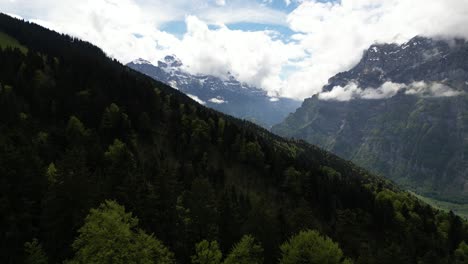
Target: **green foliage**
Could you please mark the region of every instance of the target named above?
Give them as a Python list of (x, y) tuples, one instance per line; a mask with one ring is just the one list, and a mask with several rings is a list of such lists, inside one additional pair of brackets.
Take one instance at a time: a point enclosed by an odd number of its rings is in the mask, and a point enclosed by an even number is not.
[(71, 116), (68, 122), (67, 129), (66, 127), (66, 132), (68, 139), (72, 142), (78, 143), (83, 137), (87, 136), (89, 132), (87, 130), (82, 122), (75, 116)]
[(331, 179), (338, 178), (338, 180), (341, 176), (341, 173), (338, 172), (332, 168), (326, 166), (322, 166), (321, 168), (322, 172), (326, 175)]
[(209, 126), (205, 121), (198, 119), (196, 119), (192, 121), (192, 126), (191, 130), (192, 132), (191, 137), (195, 142), (200, 143), (209, 141), (210, 137), (209, 132), (210, 127)]
[(468, 219), (468, 204), (466, 203), (458, 203), (441, 200), (434, 198), (423, 196), (413, 192), (409, 192), (415, 196), (419, 199), (429, 204), (435, 208), (441, 210), (443, 210), (447, 212), (452, 211), (461, 217), (465, 219)]
[(109, 145), (108, 149), (104, 154), (106, 159), (115, 163), (116, 163), (122, 160), (128, 154), (126, 144), (119, 140), (120, 139), (115, 139), (113, 143)]
[(233, 248), (223, 263), (226, 264), (259, 264), (263, 263), (263, 249), (261, 245), (255, 241), (253, 237), (249, 235), (245, 235)]
[(13, 48), (18, 48), (22, 53), (26, 54), (28, 50), (25, 46), (21, 45), (17, 40), (6, 34), (0, 31), (0, 49), (3, 49), (8, 47)]
[(294, 167), (288, 167), (284, 173), (285, 185), (291, 192), (291, 193), (295, 194), (299, 196), (301, 194), (303, 183), (303, 179), (302, 174), (299, 170), (298, 172)]
[(197, 178), (193, 181), (192, 186), (187, 198), (188, 209), (190, 210), (192, 235), (195, 241), (205, 238), (211, 239), (215, 239), (217, 235), (217, 227), (216, 222), (217, 214), (217, 210), (215, 202), (215, 193), (209, 181), (205, 178)]
[(125, 212), (125, 208), (113, 201), (106, 201), (96, 209), (92, 209), (86, 218), (83, 226), (78, 230), (79, 234), (78, 238), (74, 241), (72, 246), (75, 252), (75, 256), (67, 263), (123, 263), (150, 263), (167, 264), (176, 263), (173, 259), (173, 254), (158, 240), (152, 236), (137, 228), (138, 224), (138, 219), (131, 214)]
[(204, 240), (196, 244), (195, 249), (195, 255), (192, 256), (191, 261), (192, 259), (192, 264), (219, 264), (221, 263), (222, 255), (221, 251), (220, 251), (218, 243), (215, 241), (210, 241)]
[(108, 107), (106, 108), (102, 119), (101, 127), (106, 128), (111, 128), (117, 125), (121, 117), (120, 108), (114, 103), (113, 103)]
[(47, 166), (46, 175), (47, 179), (50, 185), (51, 184), (55, 184), (57, 180), (57, 170), (54, 163), (50, 163), (48, 167)]
[(38, 241), (37, 239), (33, 239), (31, 242), (27, 242), (24, 244), (24, 248), (26, 255), (24, 262), (26, 264), (46, 264), (48, 263), (48, 259), (46, 255), (43, 250), (42, 246)]
[(342, 251), (338, 245), (329, 238), (325, 236), (321, 236), (317, 231), (311, 230), (306, 231), (302, 231), (298, 234), (294, 236), (287, 242), (281, 245), (282, 256), (280, 262), (282, 264), (300, 264), (304, 263), (313, 264), (323, 264), (325, 263), (330, 264), (351, 263), (350, 259), (344, 259)]
[(468, 264), (468, 245), (463, 241), (462, 241), (457, 248), (454, 253), (455, 259), (455, 263), (458, 264)]
[[(131, 123), (128, 116), (115, 102), (106, 107), (101, 120), (100, 129), (105, 136), (111, 138), (127, 138), (129, 130), (131, 126)], [(140, 121), (139, 120), (135, 118), (136, 121)]]
[(244, 145), (242, 145), (241, 152), (241, 158), (247, 162), (253, 165), (258, 165), (263, 163), (264, 158), (264, 154), (260, 145), (257, 141), (253, 141), (255, 142), (248, 142)]
[(226, 121), (222, 118), (220, 117), (218, 120), (218, 129), (219, 137), (222, 138), (224, 134), (224, 132), (226, 125)]
[(22, 112), (20, 112), (19, 115), (19, 119), (22, 121), (26, 121), (28, 119), (28, 115), (26, 113)]
[(41, 144), (46, 144), (48, 140), (49, 135), (48, 134), (48, 133), (42, 132), (42, 131), (38, 133), (37, 138), (37, 142)]
[[(325, 151), (302, 141), (282, 139), (251, 123), (224, 115), (197, 104), (177, 91), (131, 70), (110, 59), (99, 49), (88, 43), (49, 31), (38, 26), (15, 20), (0, 13), (0, 29), (30, 48), (27, 55), (12, 49), (0, 49), (0, 67), (0, 181), (0, 241), (9, 241), (0, 247), (0, 263), (22, 263), (24, 255), (24, 242), (40, 234), (42, 245), (51, 263), (60, 263), (72, 257), (70, 245), (75, 245), (75, 260), (79, 262), (85, 258), (102, 257), (137, 256), (154, 261), (155, 257), (147, 257), (162, 251), (162, 245), (138, 229), (134, 219), (117, 206), (104, 204), (102, 208), (93, 210), (83, 225), (88, 210), (107, 199), (116, 200), (139, 216), (139, 227), (158, 238), (174, 251), (178, 264), (190, 263), (195, 243), (202, 240), (217, 241), (223, 253), (233, 250), (226, 260), (236, 264), (239, 260), (274, 263), (280, 258), (280, 245), (291, 234), (310, 228), (331, 232), (347, 256), (365, 263), (394, 259), (426, 263), (431, 259), (439, 263), (453, 258), (453, 252), (463, 240), (468, 241), (467, 224), (452, 214), (437, 211), (398, 189), (391, 183), (373, 175)], [(246, 232), (254, 235), (258, 242), (246, 243), (246, 238), (234, 246)]]
[[(461, 135), (467, 134), (464, 129), (468, 124), (467, 108), (468, 96), (462, 93), (460, 96), (434, 98), (429, 96), (395, 96), (382, 100), (352, 100), (345, 102), (321, 100), (316, 96), (306, 100), (303, 105), (281, 123), (273, 127), (272, 131), (282, 136), (305, 140), (353, 162), (377, 174), (382, 175), (419, 194), (442, 201), (448, 201), (460, 204), (467, 204), (468, 196), (464, 189), (460, 188), (458, 179), (463, 178), (467, 142), (463, 141)], [(461, 90), (465, 88), (449, 81), (447, 84)], [(454, 67), (457, 63), (449, 64)], [(458, 59), (458, 63), (464, 60)]]

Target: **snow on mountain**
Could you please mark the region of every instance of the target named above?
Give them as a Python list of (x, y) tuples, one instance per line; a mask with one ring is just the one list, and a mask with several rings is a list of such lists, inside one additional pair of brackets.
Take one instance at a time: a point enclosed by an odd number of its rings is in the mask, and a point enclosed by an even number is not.
[(183, 69), (183, 63), (174, 55), (170, 55), (158, 62), (156, 66), (143, 59), (138, 59), (126, 65), (130, 67), (185, 93), (196, 101), (207, 106), (228, 114), (255, 122), (267, 128), (282, 121), (290, 113), (297, 109), (300, 105), (299, 101), (286, 98), (268, 96), (267, 92), (240, 82), (232, 75), (228, 72), (228, 79), (223, 79), (209, 75), (194, 75), (189, 73)]

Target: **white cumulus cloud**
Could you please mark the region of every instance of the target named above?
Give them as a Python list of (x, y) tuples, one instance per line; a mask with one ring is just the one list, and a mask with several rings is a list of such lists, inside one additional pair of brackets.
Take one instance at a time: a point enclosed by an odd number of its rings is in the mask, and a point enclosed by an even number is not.
[(298, 70), (289, 76), (284, 93), (290, 96), (303, 98), (319, 92), (330, 77), (339, 72), (347, 70), (357, 63), (362, 55), (362, 51), (375, 43), (393, 42), (402, 43), (417, 35), (432, 37), (468, 37), (468, 31), (465, 27), (468, 23), (468, 1), (461, 0), (344, 0), (333, 2), (324, 2), (316, 0), (304, 1), (287, 17), (290, 28), (299, 33), (293, 36), (310, 55), (309, 58), (298, 63)]
[(280, 92), (283, 84), (279, 76), (282, 70), (283, 65), (286, 65), (291, 58), (300, 57), (304, 55), (302, 49), (295, 43), (285, 43), (274, 38), (274, 32), (264, 31), (257, 31), (249, 32), (238, 30), (232, 30), (221, 24), (218, 29), (209, 29), (207, 24), (196, 17), (190, 16), (186, 18), (187, 32), (174, 52), (187, 65), (186, 70), (192, 73), (211, 74), (220, 77), (227, 77), (227, 72), (229, 72), (242, 82), (245, 82), (258, 87), (262, 87), (267, 90), (272, 94), (276, 94)]
[[(468, 0), (344, 0), (328, 2), (316, 0), (284, 0), (285, 5), (296, 7), (288, 15), (285, 10), (273, 9), (269, 1), (233, 0), (229, 1), (221, 0), (84, 0), (80, 1), (64, 0), (0, 0), (0, 11), (19, 16), (64, 33), (73, 35), (98, 45), (109, 55), (125, 63), (140, 57), (155, 62), (168, 54), (175, 54), (182, 60), (190, 73), (210, 74), (223, 77), (229, 71), (241, 81), (268, 91), (271, 96), (287, 96), (301, 99), (319, 93), (330, 77), (341, 71), (348, 70), (358, 62), (364, 49), (375, 43), (393, 42), (402, 43), (417, 35), (442, 38), (468, 37)], [(232, 30), (231, 24), (244, 22), (280, 26), (289, 28), (293, 33), (284, 35), (272, 30)], [(164, 30), (168, 22), (185, 22), (188, 32), (170, 33)]]

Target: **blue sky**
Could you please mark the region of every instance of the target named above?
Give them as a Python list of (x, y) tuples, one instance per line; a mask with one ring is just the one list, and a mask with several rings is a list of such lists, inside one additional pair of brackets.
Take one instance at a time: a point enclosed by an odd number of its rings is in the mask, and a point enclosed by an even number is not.
[(91, 42), (104, 50), (108, 55), (125, 63), (140, 57), (155, 63), (166, 55), (176, 55), (184, 64), (184, 69), (193, 74), (209, 74), (224, 78), (229, 71), (241, 81), (265, 90), (272, 96), (281, 96), (303, 99), (321, 92), (328, 79), (339, 72), (350, 69), (360, 60), (363, 51), (373, 44), (390, 42), (403, 43), (417, 35), (442, 38), (468, 37), (468, 0), (346, 0), (334, 1), (308, 0), (81, 0), (0, 0), (0, 11), (23, 18), (62, 33), (66, 33)]
[[(252, 31), (256, 31), (271, 30), (279, 32), (282, 38), (287, 41), (292, 34), (296, 33), (286, 25), (279, 25), (274, 23), (270, 24), (266, 23), (255, 23), (249, 22), (243, 21), (245, 22), (226, 23), (227, 27), (233, 30)], [(285, 0), (273, 0), (269, 1), (261, 0), (256, 0), (256, 3), (278, 11), (283, 13), (288, 14), (295, 10), (300, 4), (298, 1), (291, 1), (288, 5)], [(172, 21), (165, 23), (159, 28), (173, 34), (180, 38), (185, 34), (187, 29), (186, 24), (184, 20), (180, 20), (176, 21)], [(225, 6), (229, 7), (232, 4), (227, 0)], [(329, 0), (328, 2), (332, 2), (334, 0)], [(328, 1), (319, 1), (322, 2), (326, 2)]]

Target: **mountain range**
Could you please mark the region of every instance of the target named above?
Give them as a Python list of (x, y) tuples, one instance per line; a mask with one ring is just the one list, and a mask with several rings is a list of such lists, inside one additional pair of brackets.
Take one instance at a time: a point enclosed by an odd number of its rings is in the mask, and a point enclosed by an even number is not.
[(300, 108), (279, 125), (273, 127), (273, 131), (279, 135), (301, 139), (322, 147), (424, 195), (440, 199), (461, 202), (468, 202), (468, 42), (456, 39), (450, 41), (426, 38), (418, 36), (403, 44), (375, 44), (365, 51), (361, 60), (356, 66), (329, 79), (322, 92), (305, 100)]
[[(108, 57), (102, 50), (87, 42), (0, 14), (0, 62), (0, 81), (0, 263), (195, 263), (193, 256), (196, 252), (216, 252), (213, 263), (220, 263), (223, 255), (229, 254), (221, 263), (298, 263), (336, 252), (340, 253), (324, 260), (335, 260), (327, 263), (454, 263), (467, 255), (468, 225), (457, 215), (435, 209), (390, 182), (328, 152), (303, 141), (284, 139), (253, 123), (226, 115), (197, 103), (185, 94), (135, 71)], [(291, 252), (293, 261), (284, 261), (283, 252)]]
[(287, 98), (269, 96), (266, 91), (248, 85), (237, 80), (235, 77), (228, 73), (228, 77), (224, 79), (209, 75), (195, 75), (188, 72), (182, 68), (183, 64), (175, 55), (165, 56), (164, 61), (158, 61), (157, 67), (144, 59), (138, 59), (127, 64), (127, 66), (143, 73), (151, 77), (156, 80), (163, 82), (183, 92), (199, 103), (227, 114), (254, 122), (269, 129), (275, 124), (280, 123), (290, 113), (296, 110), (300, 105), (299, 101)]

